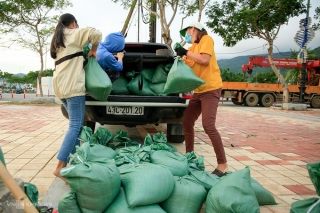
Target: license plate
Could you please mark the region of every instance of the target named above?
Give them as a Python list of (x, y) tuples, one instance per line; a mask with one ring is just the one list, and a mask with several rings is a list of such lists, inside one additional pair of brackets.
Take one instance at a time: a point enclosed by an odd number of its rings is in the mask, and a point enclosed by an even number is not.
[(143, 115), (144, 113), (144, 107), (139, 106), (107, 106), (107, 114), (120, 115)]

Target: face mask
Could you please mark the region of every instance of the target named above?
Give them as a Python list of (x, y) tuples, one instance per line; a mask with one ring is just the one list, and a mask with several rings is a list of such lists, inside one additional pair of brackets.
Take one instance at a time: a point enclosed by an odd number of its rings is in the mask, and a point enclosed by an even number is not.
[(187, 34), (186, 32), (185, 37), (186, 38), (184, 38), (186, 42), (187, 43), (191, 44), (192, 43), (191, 38), (192, 40), (192, 36)]

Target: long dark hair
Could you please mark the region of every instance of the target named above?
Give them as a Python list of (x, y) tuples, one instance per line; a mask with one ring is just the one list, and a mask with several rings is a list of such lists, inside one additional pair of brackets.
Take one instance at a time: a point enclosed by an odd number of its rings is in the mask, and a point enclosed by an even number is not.
[(199, 43), (201, 39), (204, 35), (208, 35), (207, 30), (206, 32), (206, 28), (205, 30), (204, 27), (202, 31), (200, 31), (196, 28), (194, 28), (198, 30), (198, 32), (196, 40), (193, 42), (198, 43)]
[(58, 48), (63, 47), (65, 48), (64, 39), (64, 28), (65, 28), (75, 21), (77, 22), (75, 18), (72, 14), (67, 13), (60, 16), (59, 21), (56, 27), (51, 43), (50, 50), (50, 54), (53, 59), (54, 59), (58, 56), (56, 56), (56, 52)]

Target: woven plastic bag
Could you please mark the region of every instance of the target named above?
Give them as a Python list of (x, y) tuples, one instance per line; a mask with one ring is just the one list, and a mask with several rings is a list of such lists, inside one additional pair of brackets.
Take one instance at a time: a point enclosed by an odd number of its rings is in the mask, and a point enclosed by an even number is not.
[(101, 213), (110, 205), (117, 195), (120, 189), (121, 181), (119, 171), (113, 161), (106, 158), (100, 157), (89, 162), (90, 156), (90, 148), (89, 143), (84, 143), (81, 147), (77, 146), (76, 149), (76, 153), (70, 155), (71, 160), (71, 165), (61, 169), (60, 173), (62, 177), (66, 178), (72, 191), (76, 193), (77, 202), (82, 212), (95, 213)]
[(160, 165), (170, 170), (174, 176), (183, 176), (188, 175), (189, 171), (188, 166), (188, 162), (187, 158), (183, 155), (177, 152), (172, 152), (165, 150), (159, 150), (152, 152), (150, 156), (151, 162), (151, 163), (155, 164)]
[(122, 166), (118, 167), (120, 171), (121, 181), (126, 193), (127, 200), (129, 207), (133, 207), (147, 205), (155, 204), (163, 201), (167, 199), (171, 194), (173, 190), (174, 186), (174, 178), (171, 172), (167, 169), (161, 166), (149, 163), (144, 163), (140, 164), (123, 164)]
[(128, 83), (127, 87), (130, 92), (135, 95), (148, 96), (155, 96), (156, 94), (149, 88), (149, 84), (151, 84), (141, 75), (139, 75), (134, 78)]
[(172, 66), (168, 75), (166, 84), (164, 89), (162, 93), (162, 95), (167, 95), (171, 94), (189, 92), (193, 90), (201, 85), (205, 83), (202, 79), (196, 76), (193, 71), (188, 65), (183, 62), (179, 60), (179, 57), (177, 57), (174, 62)]
[(86, 92), (92, 97), (97, 100), (102, 101), (106, 101), (111, 91), (112, 87), (112, 83), (109, 77), (101, 67), (98, 63), (94, 57), (90, 57), (87, 64), (84, 68), (85, 72), (85, 82)]
[(74, 192), (71, 191), (66, 193), (60, 198), (58, 205), (58, 209), (59, 213), (81, 213), (80, 207), (79, 207), (77, 202), (76, 195)]
[(195, 181), (195, 179), (188, 175), (181, 177), (174, 177), (175, 183), (174, 189), (169, 198), (159, 205), (168, 213), (199, 213), (202, 206), (206, 198), (207, 193), (204, 187)]
[(112, 87), (111, 94), (116, 95), (121, 95), (130, 94), (129, 90), (128, 90), (127, 86), (129, 82), (125, 77), (121, 76), (115, 80), (112, 84)]
[(33, 184), (28, 182), (24, 182), (24, 185), (25, 193), (29, 199), (37, 209), (38, 206), (38, 190), (37, 186)]
[(250, 169), (247, 166), (246, 168), (229, 174), (223, 178), (211, 188), (207, 196), (206, 203), (206, 212), (215, 213), (227, 212), (234, 213), (260, 213), (260, 208), (251, 185)]
[[(320, 199), (319, 197), (315, 197), (313, 198), (312, 198), (296, 201), (291, 204), (291, 206), (290, 213), (299, 213), (303, 212), (310, 213), (319, 213), (320, 211)], [(318, 195), (320, 196), (320, 162), (316, 162), (318, 163), (307, 164), (307, 167), (310, 178), (315, 188)]]
[(166, 213), (158, 204), (154, 204), (142, 206), (132, 207), (133, 208), (128, 207), (128, 202), (127, 204), (125, 192), (123, 188), (121, 188), (119, 193), (116, 198), (113, 202), (103, 213)]

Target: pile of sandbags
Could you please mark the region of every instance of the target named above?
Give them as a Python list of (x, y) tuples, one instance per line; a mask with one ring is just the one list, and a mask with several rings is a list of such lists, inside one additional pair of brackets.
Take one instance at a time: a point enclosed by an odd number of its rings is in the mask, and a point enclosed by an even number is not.
[(259, 212), (259, 205), (276, 204), (272, 195), (256, 181), (250, 177), (250, 171), (248, 167), (233, 173), (229, 172), (225, 177), (220, 178), (205, 171), (203, 156), (197, 157), (194, 152), (183, 154), (179, 153), (174, 146), (167, 144), (165, 133), (160, 132), (152, 136), (148, 134), (144, 140), (143, 145), (129, 139), (126, 132), (118, 130), (116, 136), (100, 126), (94, 135), (90, 128), (83, 127), (80, 137), (83, 143), (72, 156), (71, 165), (60, 171), (61, 175), (67, 179), (71, 189), (59, 202), (59, 212), (78, 213), (102, 213), (139, 213), (143, 212), (158, 213), (198, 213), (206, 201), (206, 213), (223, 212), (235, 212), (240, 213)]

